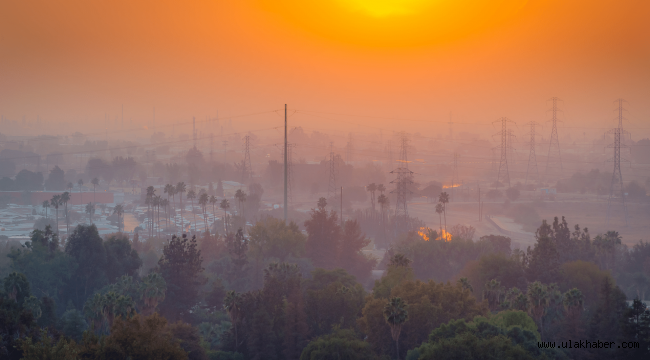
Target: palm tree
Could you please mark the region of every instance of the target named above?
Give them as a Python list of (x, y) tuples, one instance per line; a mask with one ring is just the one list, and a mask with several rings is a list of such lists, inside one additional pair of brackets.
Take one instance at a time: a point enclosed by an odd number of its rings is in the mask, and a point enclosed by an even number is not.
[(165, 222), (167, 230), (169, 227), (169, 210), (168, 212), (169, 200), (167, 199), (162, 199), (160, 204), (164, 209), (164, 210), (166, 217), (166, 222)]
[(147, 204), (148, 208), (148, 215), (150, 230), (149, 229), (150, 235), (152, 238), (153, 236), (153, 223), (154, 225), (153, 216), (152, 206), (153, 204), (153, 199), (155, 195), (155, 188), (152, 186), (148, 186), (146, 190), (146, 194), (145, 203)]
[(92, 224), (92, 215), (93, 215), (95, 211), (95, 207), (94, 204), (89, 202), (86, 206), (85, 209), (85, 211), (88, 215), (90, 224)]
[(440, 220), (440, 234), (439, 236), (443, 237), (442, 228), (442, 214), (444, 210), (444, 206), (440, 203), (439, 202), (436, 206), (435, 211), (439, 214)]
[(195, 232), (196, 230), (196, 217), (194, 211), (193, 205), (193, 201), (196, 197), (196, 194), (194, 190), (191, 190), (187, 192), (187, 196), (186, 197), (191, 200), (191, 210), (193, 214), (195, 226), (194, 227)]
[(229, 209), (230, 205), (227, 199), (223, 199), (220, 204), (220, 208), (223, 209), (224, 213), (224, 217), (223, 219), (224, 225), (224, 229), (226, 234), (228, 233), (227, 211)]
[(209, 201), (208, 193), (202, 192), (199, 197), (198, 201), (202, 208), (203, 215), (204, 219), (204, 231), (207, 230), (207, 214), (206, 207)]
[(69, 191), (73, 191), (72, 190), (74, 186), (72, 182), (68, 182), (67, 186), (66, 187)]
[(235, 197), (238, 201), (239, 206), (238, 215), (243, 217), (243, 204), (246, 200), (246, 193), (240, 189), (238, 189), (235, 194)]
[(215, 206), (218, 201), (216, 197), (213, 195), (211, 195), (209, 201), (213, 208), (213, 224), (214, 222), (216, 217), (216, 213)]
[(124, 209), (122, 205), (121, 204), (117, 204), (119, 205), (116, 205), (113, 211), (113, 214), (116, 214), (118, 217), (118, 231), (121, 232), (123, 231), (123, 219)]
[[(64, 212), (66, 220), (66, 234), (69, 234), (69, 222), (68, 209), (67, 205), (70, 200), (70, 196), (69, 192), (65, 192), (61, 195), (61, 199), (60, 199), (64, 206)], [(68, 184), (71, 185), (71, 184), (72, 183)]]
[[(389, 198), (385, 195), (383, 193), (378, 197), (377, 202), (379, 203), (381, 212), (382, 236), (383, 235), (385, 241), (386, 223), (387, 220), (385, 214), (386, 210), (389, 206)], [(381, 183), (380, 186), (384, 186)]]
[(175, 189), (175, 193), (179, 193), (179, 204), (181, 211), (181, 223), (182, 231), (184, 231), (184, 221), (183, 214), (182, 197), (182, 193), (186, 191), (186, 186), (184, 182), (178, 182)]
[(540, 334), (543, 338), (543, 317), (545, 313), (548, 303), (548, 295), (547, 286), (538, 281), (536, 281), (528, 286), (527, 297), (530, 305), (529, 312), (532, 317), (539, 323), (540, 329)]
[(386, 188), (383, 184), (379, 184), (378, 186), (377, 184), (377, 188), (376, 190), (380, 192), (382, 194), (383, 194), (385, 190), (386, 192)]
[(463, 290), (470, 290), (470, 292), (473, 292), (473, 287), (472, 287), (470, 282), (469, 282), (468, 278), (464, 277), (462, 278), (461, 278), (457, 281), (458, 285), (460, 285)]
[(500, 299), (503, 289), (501, 285), (500, 281), (493, 279), (485, 284), (485, 289), (483, 293), (483, 299), (487, 299), (490, 310), (495, 310), (500, 303)]
[(445, 232), (447, 231), (446, 228), (446, 204), (449, 203), (449, 196), (446, 192), (442, 192), (439, 197), (439, 201), (443, 206), (444, 217), (445, 223)]
[(371, 204), (373, 212), (374, 215), (375, 207), (375, 192), (377, 189), (377, 185), (374, 183), (372, 183), (368, 185), (367, 184), (366, 189), (369, 193), (370, 191), (371, 199)]
[(48, 217), (48, 213), (47, 211), (50, 205), (49, 201), (45, 200), (46, 201), (43, 201), (42, 205), (45, 211), (46, 215), (46, 220)]
[[(167, 199), (169, 204), (170, 196), (172, 196), (174, 191), (174, 186), (171, 184), (166, 184), (164, 187), (164, 193), (167, 194)], [(169, 218), (169, 213), (167, 213), (167, 218)], [(169, 227), (168, 223), (167, 226), (168, 227)], [(166, 206), (168, 205), (163, 205)]]
[(58, 209), (61, 203), (61, 195), (54, 195), (52, 199), (50, 200), (51, 206), (55, 208), (56, 212), (56, 219), (57, 235), (59, 235), (58, 216)]
[(140, 281), (141, 297), (144, 304), (143, 311), (143, 315), (147, 316), (152, 314), (159, 303), (164, 300), (167, 287), (164, 279), (159, 273), (151, 273)]
[(389, 301), (385, 306), (383, 311), (384, 317), (391, 329), (391, 335), (396, 344), (397, 357), (399, 360), (399, 338), (403, 324), (408, 320), (408, 306), (401, 298), (397, 297), (392, 297)]
[(96, 186), (99, 184), (99, 179), (95, 177), (96, 178), (93, 178), (91, 182), (93, 186), (93, 203), (96, 204), (95, 193)]
[(157, 214), (156, 229), (156, 236), (158, 236), (160, 225), (160, 207), (162, 204), (162, 200), (163, 200), (161, 196), (158, 195), (154, 197), (153, 204), (156, 209)]
[(79, 179), (77, 183), (78, 187), (79, 187), (79, 191), (81, 199), (80, 201), (82, 205), (83, 203), (82, 187), (84, 183), (82, 179)]
[(224, 308), (228, 313), (235, 330), (235, 352), (238, 346), (237, 331), (237, 324), (239, 320), (241, 314), (242, 300), (241, 295), (237, 293), (233, 290), (230, 290), (226, 295), (224, 299)]

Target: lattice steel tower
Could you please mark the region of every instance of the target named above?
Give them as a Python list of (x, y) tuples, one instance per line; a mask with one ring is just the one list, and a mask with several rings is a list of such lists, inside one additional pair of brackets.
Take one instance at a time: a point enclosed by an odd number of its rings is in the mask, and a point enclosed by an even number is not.
[(455, 184), (457, 184), (460, 182), (458, 174), (458, 162), (459, 154), (455, 152), (453, 154), (453, 164), (451, 194), (451, 198), (454, 202), (456, 200), (454, 196), (454, 192)]
[(550, 141), (548, 154), (547, 159), (546, 169), (545, 173), (548, 178), (549, 168), (552, 158), (555, 161), (559, 162), (560, 167), (560, 171), (564, 171), (563, 170), (562, 160), (560, 150), (559, 140), (557, 128), (557, 122), (559, 121), (557, 116), (558, 108), (557, 103), (560, 99), (556, 97), (552, 97), (550, 100), (552, 101), (552, 108), (550, 109), (552, 112), (552, 117), (550, 121), (552, 122), (552, 128)]
[(501, 122), (502, 130), (495, 135), (501, 136), (501, 144), (497, 148), (501, 150), (501, 154), (497, 176), (497, 183), (503, 179), (508, 185), (508, 187), (511, 187), (510, 180), (508, 164), (509, 141), (508, 140), (509, 136), (507, 128), (507, 122), (515, 123), (515, 122), (505, 117), (503, 117), (493, 123)]
[[(408, 210), (407, 199), (410, 192), (409, 187), (413, 182), (413, 171), (408, 169), (408, 155), (407, 157), (408, 140), (405, 134), (403, 134), (401, 144), (399, 164), (398, 168), (389, 173), (394, 174), (398, 177), (390, 183), (395, 184), (396, 188), (391, 193), (396, 193), (396, 200), (395, 217), (404, 217), (404, 221), (408, 221)], [(408, 226), (407, 222), (405, 225)]]
[(529, 141), (530, 146), (528, 164), (526, 174), (525, 186), (530, 176), (534, 176), (536, 181), (539, 182), (539, 174), (538, 167), (536, 159), (536, 126), (538, 123), (531, 121), (526, 124), (530, 126), (530, 143)]
[(612, 207), (612, 203), (617, 200), (621, 202), (625, 219), (626, 226), (628, 225), (627, 218), (628, 218), (621, 167), (621, 161), (629, 161), (621, 157), (621, 148), (629, 148), (625, 143), (625, 136), (630, 134), (623, 129), (623, 111), (625, 110), (623, 107), (624, 100), (622, 99), (615, 100), (618, 104), (618, 127), (610, 130), (605, 134), (613, 134), (614, 138), (614, 143), (607, 146), (607, 148), (614, 148), (614, 157), (606, 161), (613, 162), (614, 166), (608, 201), (607, 216), (607, 225), (609, 225)]

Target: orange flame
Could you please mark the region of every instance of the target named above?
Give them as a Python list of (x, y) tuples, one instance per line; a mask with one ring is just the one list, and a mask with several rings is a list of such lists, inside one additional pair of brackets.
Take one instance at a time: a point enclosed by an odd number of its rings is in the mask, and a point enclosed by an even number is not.
[(443, 185), (443, 189), (454, 188), (461, 186), (461, 184), (456, 184), (452, 185)]
[[(418, 231), (418, 235), (425, 241), (429, 241), (430, 239), (429, 234), (431, 233), (431, 229), (427, 227), (421, 227)], [(452, 237), (452, 235), (443, 229), (442, 232), (441, 236), (439, 236), (434, 240), (438, 241), (442, 240), (446, 242), (447, 242), (451, 241)]]

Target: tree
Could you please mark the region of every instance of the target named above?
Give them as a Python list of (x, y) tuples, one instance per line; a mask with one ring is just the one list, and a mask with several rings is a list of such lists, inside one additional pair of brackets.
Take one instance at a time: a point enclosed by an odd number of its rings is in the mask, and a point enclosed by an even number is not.
[(400, 297), (394, 297), (389, 300), (389, 302), (385, 305), (383, 314), (386, 321), (390, 327), (391, 331), (391, 335), (396, 345), (397, 358), (399, 359), (399, 338), (403, 324), (408, 320), (408, 305)]
[(86, 206), (85, 209), (85, 211), (88, 215), (89, 219), (89, 223), (92, 224), (92, 216), (95, 212), (95, 206), (94, 204), (89, 202)]
[(359, 223), (355, 220), (349, 220), (345, 222), (342, 233), (339, 256), (339, 265), (353, 275), (363, 283), (370, 277), (372, 270), (376, 264), (376, 259), (367, 257), (360, 251), (371, 242), (361, 231)]
[(326, 202), (324, 198), (320, 198), (318, 205), (318, 209), (312, 209), (310, 219), (304, 223), (308, 236), (306, 246), (306, 254), (312, 261), (315, 266), (327, 269), (333, 269), (337, 264), (337, 259), (339, 250), (340, 236), (340, 229), (336, 212), (332, 211), (329, 213), (325, 210)]
[(46, 219), (48, 218), (48, 213), (47, 211), (50, 206), (50, 202), (48, 200), (44, 200), (46, 201), (43, 201), (42, 206), (43, 207), (45, 211)]
[(194, 230), (197, 231), (196, 222), (196, 215), (194, 212), (193, 204), (193, 200), (196, 198), (196, 194), (194, 190), (191, 190), (187, 192), (187, 196), (186, 196), (191, 202), (191, 210), (193, 214), (194, 220)]
[(138, 270), (142, 266), (142, 262), (136, 250), (131, 247), (131, 242), (126, 234), (122, 233), (114, 233), (107, 237), (103, 244), (106, 255), (106, 263), (105, 272), (108, 282), (112, 283), (116, 281), (121, 277), (125, 275), (131, 276), (135, 276)]
[[(167, 194), (168, 199), (167, 199), (169, 203), (169, 198), (175, 194), (175, 189), (174, 185), (170, 184), (166, 184), (164, 188), (164, 193)], [(172, 205), (173, 203), (173, 197), (172, 199)]]
[(212, 205), (213, 209), (212, 216), (213, 214), (213, 224), (216, 220), (216, 210), (215, 206), (218, 201), (216, 197), (213, 195), (211, 195), (209, 199), (209, 203)]
[(626, 349), (621, 352), (621, 358), (647, 359), (650, 355), (650, 311), (642, 301), (638, 299), (634, 299), (630, 307), (626, 309), (623, 315), (622, 333), (624, 341), (635, 341), (639, 343), (638, 347), (634, 349)]
[(185, 231), (184, 224), (183, 209), (184, 211), (182, 204), (182, 193), (186, 191), (186, 186), (184, 182), (178, 182), (175, 189), (175, 193), (179, 193), (179, 206), (181, 210), (181, 227), (183, 232)]
[(557, 282), (559, 275), (560, 268), (559, 254), (555, 245), (551, 239), (550, 235), (552, 230), (550, 226), (544, 221), (536, 233), (537, 242), (535, 244), (533, 249), (527, 248), (527, 255), (528, 263), (527, 265), (526, 274), (529, 281), (540, 281), (544, 283), (552, 283)]
[(50, 201), (52, 207), (54, 207), (56, 212), (56, 231), (57, 235), (59, 234), (58, 217), (58, 209), (61, 203), (61, 196), (59, 195), (54, 195)]
[(149, 223), (149, 231), (150, 237), (153, 237), (153, 229), (154, 223), (152, 207), (153, 207), (153, 203), (156, 189), (152, 186), (148, 186), (146, 190), (146, 194), (145, 203), (147, 204), (148, 208), (147, 210)]
[(118, 231), (122, 232), (124, 227), (123, 220), (124, 209), (123, 206), (121, 204), (117, 204), (119, 205), (116, 205), (113, 211), (113, 214), (116, 214), (118, 218)]
[(83, 205), (83, 194), (82, 187), (84, 183), (82, 179), (79, 179), (77, 182), (77, 184), (79, 188), (80, 197), (80, 201)]
[(369, 193), (370, 191), (371, 197), (371, 203), (373, 214), (375, 210), (375, 193), (377, 190), (377, 185), (374, 183), (372, 183), (368, 185), (367, 184), (366, 189)]
[(207, 193), (203, 192), (202, 192), (199, 197), (198, 201), (202, 209), (204, 224), (204, 231), (207, 231), (208, 229), (207, 216), (207, 212), (206, 208), (209, 201), (209, 197)]
[(540, 282), (536, 281), (529, 285), (527, 292), (528, 301), (530, 305), (529, 312), (533, 318), (538, 323), (542, 337), (543, 339), (544, 333), (544, 329), (543, 318), (549, 305), (549, 294), (548, 287)]
[(205, 349), (201, 345), (202, 340), (198, 329), (190, 324), (184, 323), (179, 321), (169, 326), (170, 331), (175, 341), (180, 342), (180, 346), (187, 354), (187, 360), (208, 360)]
[(448, 193), (444, 192), (442, 192), (439, 196), (439, 202), (443, 205), (443, 209), (445, 224), (445, 233), (446, 231), (446, 207), (448, 202), (449, 204), (449, 197)]
[(440, 232), (441, 236), (443, 234), (442, 227), (442, 214), (444, 211), (444, 206), (441, 204), (443, 203), (440, 203), (436, 204), (435, 212), (438, 213), (440, 218), (439, 220), (440, 228)]
[(65, 180), (65, 176), (64, 171), (57, 166), (55, 166), (50, 172), (46, 181), (45, 182), (45, 186), (47, 190), (52, 191), (52, 190), (57, 191), (64, 190), (66, 185)]
[(108, 336), (103, 341), (103, 347), (99, 343), (99, 339), (87, 339), (79, 355), (83, 358), (114, 359), (150, 359), (173, 360), (183, 360), (188, 358), (187, 354), (181, 347), (180, 343), (175, 340), (167, 324), (167, 320), (156, 313), (148, 317), (142, 317), (138, 315), (128, 319), (116, 319)]
[(239, 216), (243, 216), (243, 204), (245, 203), (247, 195), (243, 190), (239, 189), (238, 189), (235, 194), (235, 198), (237, 199), (238, 203), (238, 214)]
[(242, 300), (241, 295), (232, 290), (226, 294), (226, 296), (224, 299), (224, 309), (228, 314), (230, 318), (234, 328), (235, 334), (235, 350), (236, 352), (239, 345), (237, 327), (241, 314)]
[(69, 235), (69, 222), (68, 203), (70, 200), (70, 196), (69, 192), (65, 192), (61, 194), (60, 202), (64, 205), (64, 212), (66, 220), (66, 235)]
[(142, 312), (146, 317), (154, 313), (156, 308), (165, 298), (167, 287), (165, 279), (159, 273), (151, 273), (144, 278), (143, 278), (140, 284), (141, 300), (143, 301)]
[(224, 219), (223, 217), (224, 229), (225, 233), (228, 233), (228, 229), (227, 212), (228, 208), (229, 210), (230, 205), (227, 199), (223, 199), (220, 204), (220, 208), (224, 211)]
[(49, 335), (47, 329), (40, 329), (40, 336), (28, 337), (19, 341), (19, 346), (22, 353), (22, 359), (27, 360), (39, 360), (43, 359), (60, 360), (72, 360), (77, 359), (78, 349), (73, 340), (69, 340), (62, 336), (57, 342)]
[(168, 290), (165, 300), (161, 305), (161, 311), (167, 317), (175, 320), (188, 316), (190, 310), (198, 301), (198, 295), (200, 287), (205, 283), (203, 276), (203, 272), (201, 252), (197, 248), (196, 236), (189, 239), (184, 233), (180, 238), (175, 236), (164, 246), (163, 254), (158, 263), (161, 274), (166, 281)]
[(94, 291), (107, 283), (105, 268), (107, 263), (106, 252), (101, 238), (95, 225), (78, 225), (69, 237), (65, 245), (65, 253), (75, 259), (78, 266), (72, 275), (71, 280), (68, 284), (68, 289), (65, 296), (72, 301), (76, 308), (81, 308), (87, 297), (91, 295)]
[(357, 336), (353, 330), (337, 330), (334, 333), (322, 336), (311, 341), (304, 349), (299, 360), (370, 360), (376, 358), (371, 349), (370, 344), (364, 341)]
[(91, 182), (93, 186), (93, 203), (96, 203), (95, 193), (96, 189), (96, 187), (99, 183), (99, 179), (96, 177), (94, 177), (91, 181)]

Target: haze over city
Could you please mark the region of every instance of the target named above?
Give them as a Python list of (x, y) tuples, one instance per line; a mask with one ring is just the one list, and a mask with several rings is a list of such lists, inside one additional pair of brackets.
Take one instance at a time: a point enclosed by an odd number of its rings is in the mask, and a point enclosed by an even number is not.
[[(348, 359), (474, 359), (493, 352), (494, 358), (575, 359), (645, 358), (649, 357), (650, 220), (650, 3), (644, 1), (432, 0), (200, 0), (189, 2), (155, 1), (5, 0), (0, 5), (0, 311), (0, 359), (39, 359), (55, 353), (67, 359), (141, 358), (196, 359), (331, 359), (335, 352)], [(593, 340), (597, 347), (561, 346)], [(604, 350), (597, 341), (614, 343)]]

